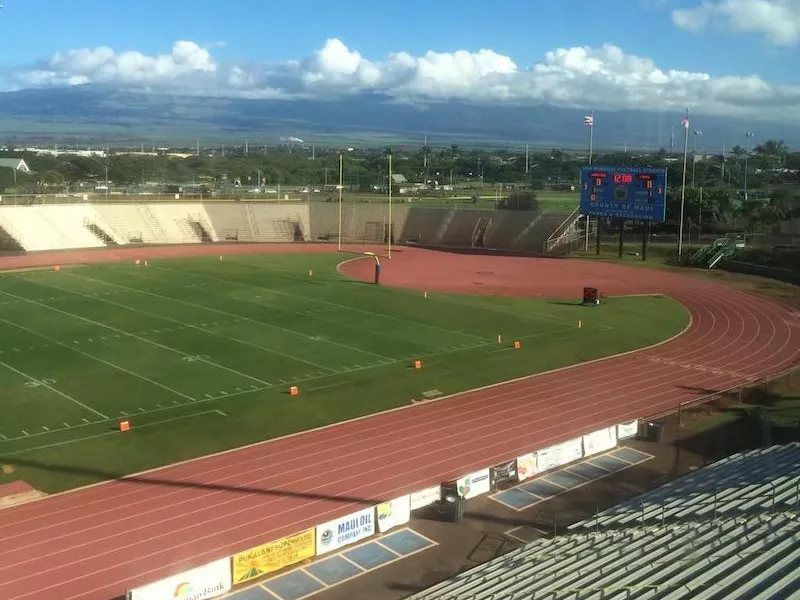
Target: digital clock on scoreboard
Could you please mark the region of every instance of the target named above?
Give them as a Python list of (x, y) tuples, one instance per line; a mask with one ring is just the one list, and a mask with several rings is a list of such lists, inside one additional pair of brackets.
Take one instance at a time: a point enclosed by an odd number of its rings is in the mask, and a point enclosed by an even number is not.
[(657, 221), (661, 222), (665, 221), (666, 198), (666, 169), (592, 166), (582, 168), (581, 175), (580, 201), (582, 214), (615, 219)]

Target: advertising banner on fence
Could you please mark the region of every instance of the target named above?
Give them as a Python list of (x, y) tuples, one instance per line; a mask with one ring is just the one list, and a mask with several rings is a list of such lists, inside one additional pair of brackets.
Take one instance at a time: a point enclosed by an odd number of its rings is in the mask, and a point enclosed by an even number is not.
[(490, 474), (489, 469), (484, 469), (470, 474), (457, 480), (457, 487), (459, 495), (464, 499), (468, 499), (490, 492)]
[(537, 451), (537, 459), (539, 472), (543, 472), (582, 458), (583, 454), (583, 442), (582, 438), (577, 438), (572, 440)]
[(517, 475), (519, 482), (535, 476), (539, 472), (538, 470), (537, 453), (528, 453), (517, 458)]
[(517, 470), (516, 459), (502, 464), (496, 465), (490, 468), (490, 485), (491, 489), (495, 489), (498, 484), (517, 481)]
[(316, 528), (316, 555), (322, 555), (369, 537), (375, 533), (375, 507), (371, 507), (327, 523)]
[(410, 496), (410, 510), (413, 511), (433, 504), (441, 500), (441, 485), (437, 485), (412, 493)]
[(638, 433), (638, 419), (631, 422), (617, 425), (617, 436), (618, 440), (630, 438), (636, 436)]
[(384, 533), (397, 526), (403, 525), (409, 522), (410, 518), (410, 495), (406, 495), (391, 501), (377, 505), (377, 520), (379, 533)]
[(219, 597), (231, 590), (232, 586), (231, 567), (231, 562), (228, 557), (165, 579), (128, 591), (128, 600), (204, 600)]
[(283, 538), (269, 543), (252, 548), (244, 552), (232, 556), (233, 584), (237, 585), (276, 571), (297, 563), (314, 557), (316, 553), (315, 544), (316, 539), (315, 529), (311, 528), (301, 533)]
[(584, 456), (589, 456), (604, 452), (613, 448), (617, 445), (616, 427), (612, 426), (591, 433), (583, 436), (583, 448)]

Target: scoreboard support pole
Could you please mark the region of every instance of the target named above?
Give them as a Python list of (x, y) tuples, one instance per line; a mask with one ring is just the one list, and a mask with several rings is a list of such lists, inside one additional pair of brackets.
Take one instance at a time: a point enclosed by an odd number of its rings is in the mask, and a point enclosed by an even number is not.
[(647, 261), (647, 250), (651, 227), (651, 222), (647, 219), (643, 224), (642, 252), (642, 261)]
[(618, 243), (619, 241), (618, 252), (618, 258), (623, 258), (624, 250), (624, 237), (625, 221), (620, 219), (619, 224), (619, 238)]
[(600, 257), (601, 249), (601, 219), (598, 215), (597, 219), (596, 232), (596, 255)]

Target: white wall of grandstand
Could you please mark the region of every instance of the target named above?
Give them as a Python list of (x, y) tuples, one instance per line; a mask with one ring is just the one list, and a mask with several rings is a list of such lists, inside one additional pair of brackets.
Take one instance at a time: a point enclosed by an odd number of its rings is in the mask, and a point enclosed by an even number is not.
[[(235, 555), (219, 559), (210, 563), (128, 591), (126, 600), (152, 600), (169, 597), (182, 597), (177, 586), (192, 590), (191, 600), (205, 600), (218, 597), (264, 577), (271, 576), (302, 561), (329, 553), (384, 533), (409, 523), (413, 512), (443, 501), (443, 490), (457, 489), (460, 496), (467, 500), (491, 492), (499, 478), (497, 473), (502, 472), (504, 480), (509, 483), (523, 480), (583, 458), (613, 449), (620, 441), (637, 435), (639, 424), (638, 420), (603, 428), (549, 447), (529, 452), (516, 458), (463, 475), (453, 481), (432, 485), (423, 484), (413, 492), (406, 490), (390, 501), (363, 509), (280, 540), (265, 540), (264, 546), (246, 549)], [(244, 578), (237, 574), (237, 563), (245, 562), (252, 567), (252, 557), (270, 555), (269, 568), (262, 569), (257, 577)]]
[(144, 244), (191, 244), (221, 242), (289, 242), (336, 241), (341, 223), (342, 240), (347, 243), (386, 243), (390, 227), (397, 242), (444, 247), (481, 247), (511, 250), (537, 254), (568, 244), (571, 238), (559, 235), (554, 244), (555, 233), (566, 231), (564, 224), (577, 218), (577, 214), (568, 217), (525, 211), (457, 210), (397, 203), (393, 208), (390, 223), (386, 204), (351, 203), (344, 208), (340, 221), (337, 203), (293, 201), (278, 202), (220, 201), (189, 202), (161, 201), (91, 203), (7, 204), (0, 196), (0, 251), (32, 251), (76, 249)]

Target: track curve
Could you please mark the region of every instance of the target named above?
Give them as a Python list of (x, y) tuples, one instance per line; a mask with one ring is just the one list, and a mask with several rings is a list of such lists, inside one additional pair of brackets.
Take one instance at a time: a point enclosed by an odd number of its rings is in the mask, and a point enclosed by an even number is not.
[[(606, 425), (667, 411), (710, 390), (724, 390), (796, 365), (800, 356), (800, 319), (788, 309), (766, 299), (722, 285), (644, 269), (589, 262), (462, 255), (404, 248), (395, 250), (382, 275), (382, 283), (428, 290), (552, 297), (580, 297), (583, 285), (596, 285), (604, 294), (664, 293), (685, 304), (693, 319), (684, 335), (651, 348), (476, 390), (436, 401), (290, 436), (63, 494), (0, 511), (0, 599), (17, 600), (40, 598), (111, 600), (129, 589), (332, 519), (367, 505), (421, 488)], [(102, 253), (81, 251), (0, 260), (0, 267), (43, 265), (236, 252), (332, 251), (328, 245), (286, 245), (149, 248)], [(366, 261), (352, 261), (340, 268), (346, 275), (370, 279), (374, 268)]]

